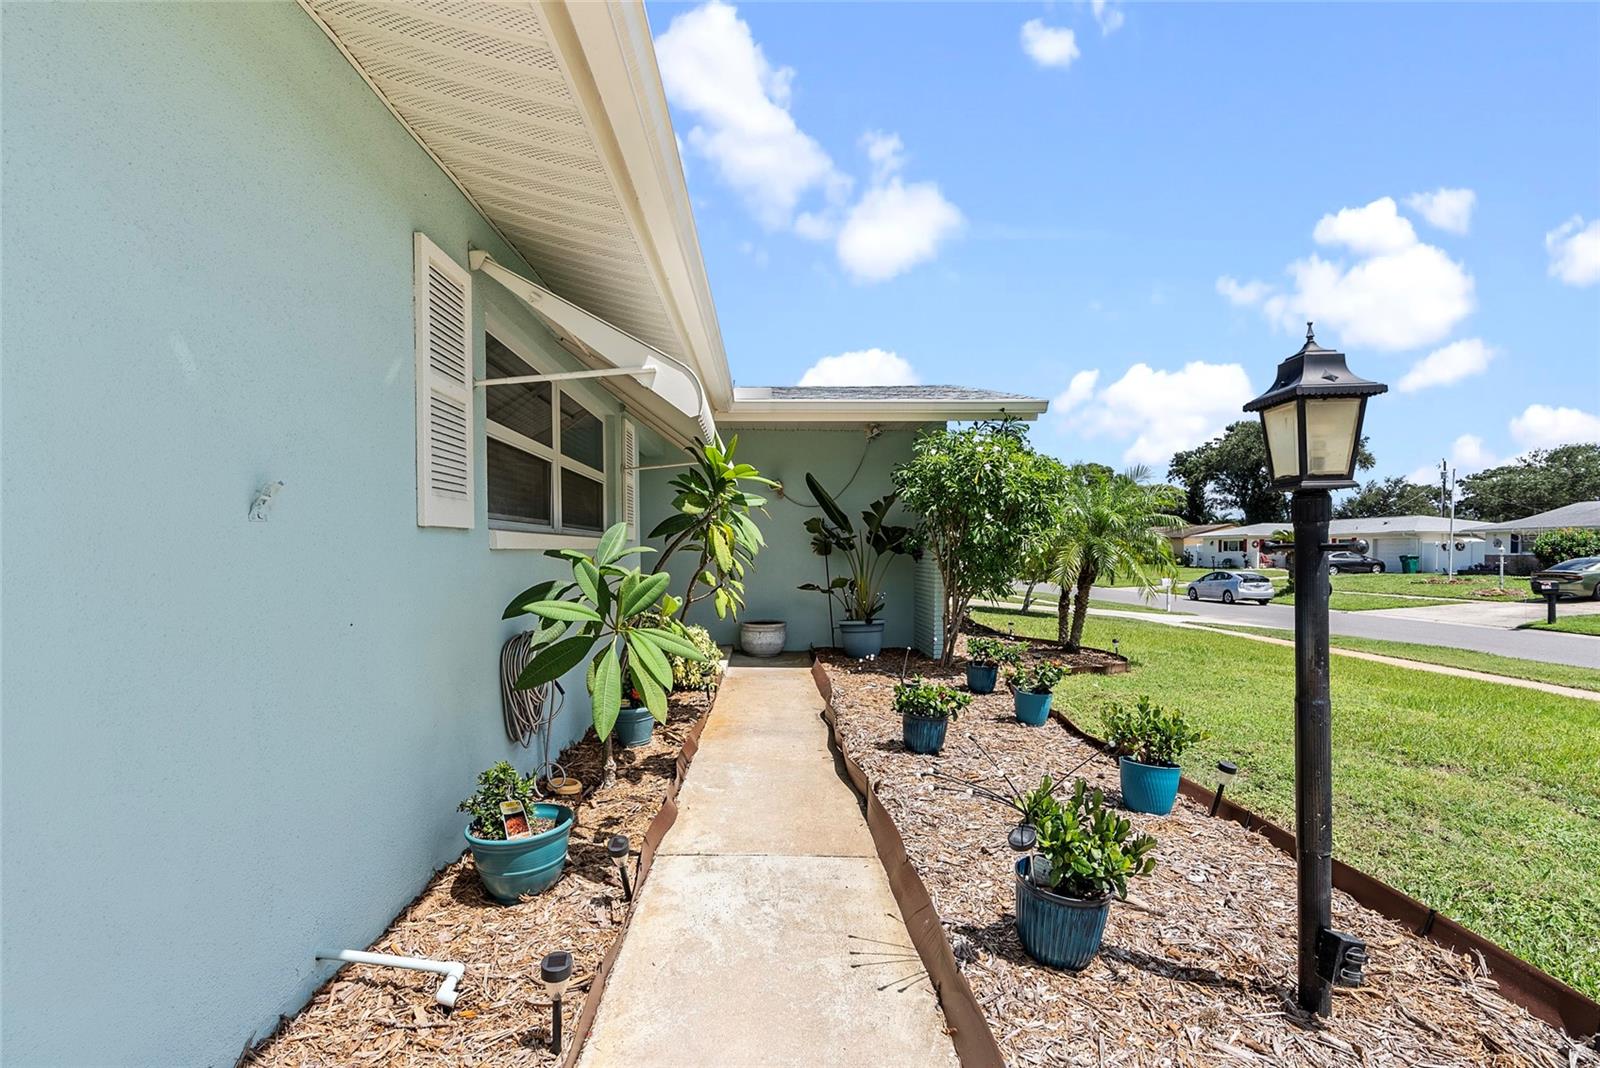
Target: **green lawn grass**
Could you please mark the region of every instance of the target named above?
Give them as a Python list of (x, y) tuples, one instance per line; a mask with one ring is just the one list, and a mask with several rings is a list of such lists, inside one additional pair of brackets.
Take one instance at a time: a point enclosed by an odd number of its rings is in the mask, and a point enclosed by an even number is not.
[[(1500, 597), (1482, 597), (1476, 591), (1497, 589), (1497, 576), (1458, 576), (1448, 583), (1441, 575), (1383, 573), (1379, 574), (1341, 574), (1330, 577), (1335, 591), (1357, 591), (1370, 593), (1399, 594), (1431, 598), (1500, 601)], [(1502, 600), (1511, 601), (1533, 599), (1526, 577), (1506, 576), (1505, 587), (1508, 595)]]
[[(1440, 665), (1600, 692), (1600, 669), (1542, 662), (1461, 649), (1340, 635), (1331, 635), (1330, 646)], [(1250, 632), (1284, 639), (1292, 639), (1294, 631), (1280, 628), (1246, 626), (1230, 623), (1213, 623), (1208, 621), (1205, 625), (1226, 628), (1236, 627)]]
[[(1600, 852), (1600, 766), (1593, 741), (1600, 732), (1600, 703), (1341, 657), (1332, 671), (1336, 853), (1342, 858), (1471, 927), (1593, 997), (1600, 995), (1600, 884), (1593, 865)], [(1293, 823), (1293, 649), (1198, 630), (1089, 616), (1085, 643), (1108, 648), (1114, 633), (1135, 669), (1121, 676), (1072, 675), (1057, 690), (1060, 708), (1089, 731), (1100, 733), (1104, 707), (1144, 695), (1189, 713), (1211, 736), (1182, 761), (1189, 777), (1206, 782), (1217, 759), (1235, 760), (1242, 771), (1229, 796), (1287, 827)], [(974, 618), (1002, 629), (1014, 623), (1019, 634), (1050, 637), (1053, 619), (982, 610)]]
[(1600, 615), (1589, 615), (1561, 617), (1558, 610), (1557, 623), (1536, 622), (1524, 625), (1525, 629), (1537, 629), (1596, 636), (1600, 636)]

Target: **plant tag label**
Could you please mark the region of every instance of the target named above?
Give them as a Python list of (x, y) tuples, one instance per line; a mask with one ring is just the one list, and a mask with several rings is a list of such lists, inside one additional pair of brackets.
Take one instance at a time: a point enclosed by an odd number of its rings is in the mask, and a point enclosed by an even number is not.
[(501, 818), (507, 841), (531, 837), (533, 832), (523, 804), (518, 801), (501, 801), (500, 806)]

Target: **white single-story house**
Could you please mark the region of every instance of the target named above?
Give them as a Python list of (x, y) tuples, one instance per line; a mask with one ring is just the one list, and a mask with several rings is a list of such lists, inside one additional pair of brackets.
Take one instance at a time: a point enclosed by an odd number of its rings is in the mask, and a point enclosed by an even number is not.
[(1569, 528), (1600, 530), (1600, 501), (1581, 501), (1512, 521), (1485, 524), (1476, 532), (1489, 540), (1489, 562), (1496, 565), (1503, 555), (1507, 572), (1530, 573), (1540, 566), (1533, 552), (1533, 546), (1539, 535), (1551, 530)]
[[(499, 618), (517, 591), (568, 572), (541, 549), (588, 546), (619, 520), (643, 535), (667, 513), (673, 468), (697, 439), (740, 434), (739, 456), (786, 484), (761, 522), (768, 544), (749, 579), (746, 618), (786, 618), (791, 648), (831, 642), (825, 600), (794, 588), (822, 576), (805, 531), (804, 473), (815, 472), (853, 512), (884, 493), (919, 430), (954, 420), (1039, 415), (1044, 400), (961, 388), (736, 389), (723, 344), (645, 14), (639, 4), (308, 1), (247, 4), (17, 4), (5, 8), (3, 84), (4, 382), (3, 774), (5, 947), (0, 1029), (7, 1064), (228, 1064), (332, 974), (316, 951), (369, 944), (463, 843), (457, 803), (493, 761), (531, 762), (501, 725), (499, 648), (525, 624)], [(934, 633), (929, 563), (897, 560), (888, 585), (888, 643)], [(582, 736), (590, 716), (580, 669), (552, 731), (553, 751)]]
[[(1454, 545), (1454, 566), (1458, 571), (1484, 562), (1485, 544), (1480, 528), (1486, 524), (1456, 519), (1452, 530), (1450, 519), (1433, 516), (1416, 515), (1408, 516), (1331, 520), (1329, 541), (1365, 540), (1369, 543), (1368, 554), (1382, 561), (1387, 571), (1402, 572), (1402, 556), (1417, 556), (1419, 571), (1443, 573), (1450, 565), (1452, 541)], [(1199, 567), (1265, 567), (1282, 565), (1282, 554), (1273, 555), (1265, 544), (1290, 528), (1289, 521), (1223, 528), (1203, 535), (1201, 547), (1191, 552), (1191, 561)]]

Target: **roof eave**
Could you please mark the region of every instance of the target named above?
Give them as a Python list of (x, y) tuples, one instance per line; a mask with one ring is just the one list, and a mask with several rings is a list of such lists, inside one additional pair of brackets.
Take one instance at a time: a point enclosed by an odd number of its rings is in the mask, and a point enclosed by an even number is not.
[(740, 399), (716, 413), (719, 422), (735, 424), (758, 422), (850, 423), (895, 422), (960, 422), (1009, 417), (1031, 422), (1047, 411), (1049, 402), (1043, 399), (1023, 398), (1012, 400), (890, 399), (852, 399)]

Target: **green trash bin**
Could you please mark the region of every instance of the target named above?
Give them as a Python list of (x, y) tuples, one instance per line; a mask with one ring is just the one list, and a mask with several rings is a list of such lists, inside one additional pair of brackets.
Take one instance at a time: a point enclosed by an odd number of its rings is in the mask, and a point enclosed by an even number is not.
[(1402, 573), (1407, 574), (1416, 574), (1420, 572), (1420, 556), (1416, 555), (1401, 555), (1400, 560), (1402, 567)]

